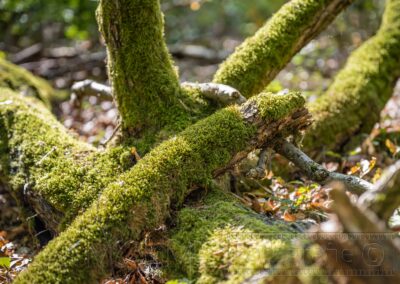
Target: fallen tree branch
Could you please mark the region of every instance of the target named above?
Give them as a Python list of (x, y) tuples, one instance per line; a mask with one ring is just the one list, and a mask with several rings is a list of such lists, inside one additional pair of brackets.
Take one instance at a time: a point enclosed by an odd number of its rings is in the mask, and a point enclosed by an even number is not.
[(130, 240), (139, 241), (143, 232), (154, 229), (163, 223), (169, 214), (171, 203), (175, 206), (181, 205), (190, 187), (196, 184), (208, 184), (212, 172), (234, 161), (244, 157), (251, 151), (280, 136), (288, 135), (296, 128), (304, 128), (309, 122), (302, 118), (308, 114), (303, 111), (304, 99), (298, 92), (282, 96), (263, 94), (253, 98), (240, 107), (236, 106), (225, 108), (189, 127), (178, 135), (155, 148), (129, 170), (119, 176), (118, 180), (105, 187), (100, 197), (63, 232), (48, 244), (44, 250), (38, 254), (29, 268), (18, 276), (15, 283), (45, 283), (57, 281), (66, 282), (89, 282), (101, 278), (109, 260), (116, 256), (103, 253), (117, 251), (116, 246)]
[(234, 88), (227, 85), (214, 83), (195, 83), (185, 82), (180, 85), (184, 88), (191, 88), (200, 91), (203, 96), (207, 98), (224, 106), (232, 104), (239, 104), (237, 105), (243, 104), (247, 99), (241, 95), (239, 91)]
[(327, 184), (333, 181), (338, 181), (343, 182), (348, 190), (354, 193), (359, 195), (367, 191), (373, 190), (374, 186), (370, 183), (362, 179), (357, 177), (329, 171), (319, 164), (314, 161), (310, 158), (298, 148), (284, 139), (280, 139), (277, 143), (273, 145), (274, 149), (280, 154), (285, 157), (292, 162), (304, 172), (307, 176), (313, 180), (322, 184)]

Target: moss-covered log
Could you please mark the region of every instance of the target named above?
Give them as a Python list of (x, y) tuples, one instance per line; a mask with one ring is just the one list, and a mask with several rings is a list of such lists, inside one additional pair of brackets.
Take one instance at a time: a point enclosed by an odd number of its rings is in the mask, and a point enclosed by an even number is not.
[(299, 232), (297, 228), (284, 221), (271, 221), (268, 217), (264, 218), (237, 202), (236, 198), (219, 190), (211, 190), (204, 199), (197, 203), (183, 209), (177, 214), (177, 227), (170, 232), (169, 247), (172, 256), (174, 267), (169, 267), (171, 276), (196, 279), (198, 283), (248, 283), (269, 283), (274, 280), (280, 283), (311, 283), (313, 275), (304, 273), (308, 268), (310, 272), (312, 268), (296, 264), (295, 259), (301, 250), (301, 246), (293, 241)]
[(143, 0), (127, 1), (101, 0), (97, 10), (97, 18), (101, 32), (105, 40), (107, 47), (109, 77), (122, 122), (122, 131), (134, 134), (149, 128), (159, 129), (168, 122), (172, 122), (183, 110), (178, 100), (180, 93), (179, 81), (163, 37), (163, 17), (160, 9), (159, 0)]
[(307, 150), (314, 151), (322, 147), (339, 150), (351, 140), (363, 134), (369, 134), (375, 123), (379, 121), (380, 112), (391, 96), (395, 84), (400, 75), (400, 0), (388, 0), (380, 28), (376, 35), (364, 43), (355, 51), (350, 56), (345, 66), (337, 75), (333, 83), (325, 93), (313, 103), (309, 104), (309, 108), (314, 118), (314, 123), (306, 133), (304, 145)]
[(70, 135), (67, 131), (55, 118), (44, 104), (34, 98), (24, 97), (8, 89), (0, 88), (0, 181), (8, 186), (17, 200), (24, 201), (31, 209), (37, 213), (51, 231), (55, 233), (63, 229), (58, 225), (67, 223), (80, 212), (84, 210), (107, 184), (115, 179), (118, 174), (126, 170), (133, 165), (129, 148), (118, 147), (101, 152), (89, 145), (78, 141)]
[(279, 135), (292, 131), (307, 124), (307, 116), (300, 115), (304, 100), (299, 94), (293, 93), (285, 96), (274, 96), (267, 94), (257, 96), (240, 108), (235, 106), (224, 109), (190, 127), (174, 138), (163, 143), (148, 154), (133, 168), (119, 176), (118, 180), (105, 188), (100, 197), (63, 232), (46, 247), (35, 259), (28, 269), (17, 278), (16, 283), (90, 282), (102, 275), (109, 259), (113, 247), (130, 240), (139, 240), (143, 232), (157, 227), (165, 221), (171, 205), (180, 206), (189, 187), (196, 184), (207, 184), (213, 171), (237, 160), (237, 156), (243, 155), (243, 148), (247, 152)]
[(240, 91), (245, 97), (249, 97), (258, 93), (263, 90), (268, 83), (273, 80), (280, 70), (284, 68), (294, 55), (304, 46), (328, 25), (332, 22), (339, 13), (353, 1), (351, 0), (292, 0), (281, 8), (263, 27), (259, 29), (255, 35), (245, 40), (236, 50), (220, 67), (214, 77), (213, 81), (231, 86)]

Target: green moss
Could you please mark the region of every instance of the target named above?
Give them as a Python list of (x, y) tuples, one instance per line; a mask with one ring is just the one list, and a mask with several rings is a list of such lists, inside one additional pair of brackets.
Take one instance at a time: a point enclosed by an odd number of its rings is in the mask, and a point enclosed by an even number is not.
[[(177, 228), (172, 231), (170, 237), (170, 247), (176, 265), (190, 278), (195, 279), (199, 277), (199, 283), (220, 283), (224, 280), (228, 283), (238, 283), (262, 270), (272, 268), (283, 254), (287, 254), (291, 243), (279, 240), (280, 234), (289, 233), (294, 234), (294, 230), (288, 225), (282, 222), (267, 224), (256, 214), (240, 204), (231, 196), (220, 191), (212, 190), (200, 204), (182, 209), (177, 216)], [(168, 268), (173, 272), (177, 268)]]
[(50, 98), (55, 92), (49, 84), (44, 80), (36, 77), (26, 70), (5, 60), (0, 57), (0, 87), (9, 88), (18, 92), (26, 96), (31, 96), (36, 97), (40, 99), (48, 106), (50, 106)]
[[(229, 85), (239, 90), (244, 97), (249, 97), (261, 91), (305, 44), (328, 25), (343, 8), (350, 4), (351, 1), (337, 1), (315, 0), (293, 0), (285, 5), (261, 28), (257, 32), (253, 37), (246, 39), (224, 63), (220, 67), (214, 77), (213, 81), (217, 83), (221, 83)], [(329, 16), (320, 16), (326, 12)]]
[(345, 66), (337, 75), (333, 83), (325, 93), (314, 102), (309, 104), (309, 108), (314, 118), (314, 122), (306, 133), (304, 145), (307, 150), (318, 150), (323, 144), (326, 149), (339, 150), (350, 142), (357, 143), (356, 138), (360, 139), (361, 134), (367, 135), (379, 119), (381, 111), (391, 96), (395, 84), (400, 75), (400, 0), (389, 0), (385, 11), (382, 24), (377, 34), (363, 44), (351, 54)]
[[(88, 282), (100, 278), (110, 258), (101, 252), (112, 252), (115, 244), (121, 244), (129, 240), (139, 240), (143, 232), (154, 229), (161, 225), (169, 214), (170, 206), (179, 207), (183, 201), (188, 189), (195, 185), (208, 185), (212, 171), (226, 164), (235, 153), (243, 149), (256, 134), (256, 129), (244, 120), (238, 107), (228, 107), (194, 124), (175, 137), (161, 144), (149, 153), (128, 171), (120, 175), (116, 181), (108, 185), (102, 192), (100, 197), (84, 212), (75, 219), (70, 226), (48, 245), (35, 259), (28, 269), (17, 277), (16, 283), (81, 282)], [(264, 107), (255, 105), (263, 112)]]
[(108, 72), (117, 106), (122, 119), (122, 129), (132, 134), (137, 134), (142, 131), (154, 128), (153, 134), (169, 123), (177, 116), (181, 116), (185, 111), (181, 106), (178, 100), (181, 95), (178, 78), (163, 37), (163, 19), (158, 0), (112, 1), (100, 1), (97, 11), (97, 18), (101, 32), (107, 44), (108, 60)]
[[(57, 231), (62, 228), (56, 228), (59, 222), (67, 223), (78, 213), (89, 205), (102, 189), (120, 173), (132, 165), (121, 163), (121, 156), (130, 150), (120, 147), (101, 152), (88, 145), (78, 141), (71, 137), (62, 125), (58, 123), (46, 106), (34, 98), (26, 98), (7, 89), (0, 89), (0, 123), (1, 127), (0, 156), (0, 176), (13, 190), (15, 195), (24, 199), (23, 195), (29, 196), (30, 201), (35, 200), (35, 204), (31, 204), (37, 212), (57, 220), (48, 220), (50, 228)], [(48, 210), (52, 208), (54, 214), (42, 210)]]
[[(278, 119), (286, 116), (291, 113), (293, 109), (297, 109), (303, 106), (305, 102), (303, 97), (300, 92), (291, 92), (287, 94), (262, 93), (263, 96), (257, 96), (249, 99), (248, 102), (256, 101), (260, 108), (260, 113), (261, 117), (265, 119), (268, 118), (274, 120), (278, 120)], [(289, 95), (292, 99), (287, 99)]]

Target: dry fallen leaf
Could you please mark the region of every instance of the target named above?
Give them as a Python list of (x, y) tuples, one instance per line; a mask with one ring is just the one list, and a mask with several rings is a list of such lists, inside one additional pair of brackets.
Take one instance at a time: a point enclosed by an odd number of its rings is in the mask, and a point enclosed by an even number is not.
[(385, 141), (385, 145), (392, 154), (393, 156), (397, 154), (399, 150), (399, 149), (396, 144), (393, 143), (390, 139), (386, 139)]
[(293, 222), (297, 220), (296, 216), (293, 214), (291, 214), (286, 210), (283, 215), (283, 219), (288, 222)]

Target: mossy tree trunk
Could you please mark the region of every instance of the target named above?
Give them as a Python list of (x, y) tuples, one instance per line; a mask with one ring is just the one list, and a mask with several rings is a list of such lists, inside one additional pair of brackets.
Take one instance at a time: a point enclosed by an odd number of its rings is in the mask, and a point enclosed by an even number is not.
[(178, 102), (180, 91), (178, 77), (164, 40), (163, 19), (158, 0), (140, 0), (134, 1), (126, 0), (100, 0), (97, 12), (97, 18), (101, 32), (107, 45), (107, 61), (108, 71), (113, 93), (121, 118), (121, 126), (124, 133), (137, 136), (139, 132), (154, 128), (153, 131), (159, 130), (162, 126), (171, 121), (174, 112), (182, 111)]

